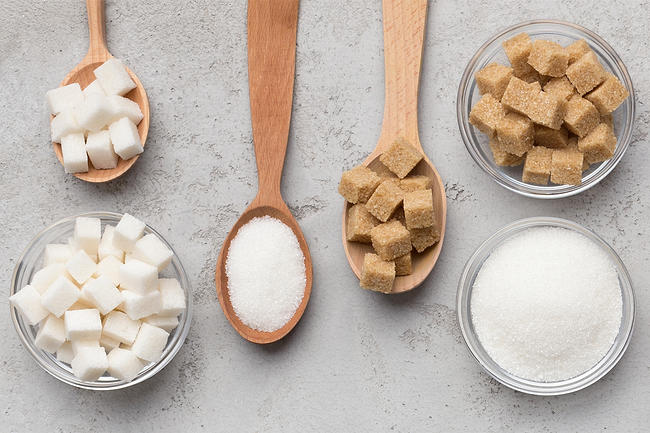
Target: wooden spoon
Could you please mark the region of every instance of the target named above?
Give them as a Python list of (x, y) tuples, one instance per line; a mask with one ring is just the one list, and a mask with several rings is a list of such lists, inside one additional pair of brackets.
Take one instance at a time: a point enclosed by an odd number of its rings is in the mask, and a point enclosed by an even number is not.
[[(377, 146), (363, 164), (379, 173), (389, 170), (380, 162), (379, 157), (397, 137), (401, 136), (407, 140), (425, 156), (410, 174), (429, 176), (431, 180), (435, 212), (441, 236), (439, 242), (421, 253), (412, 252), (412, 275), (396, 277), (391, 293), (401, 293), (417, 287), (430, 273), (439, 256), (444, 237), (446, 221), (446, 198), (444, 185), (434, 166), (425, 155), (419, 139), (417, 108), (419, 83), (427, 14), (427, 0), (383, 0), (383, 10), (385, 73), (385, 103), (383, 123)], [(373, 251), (371, 244), (347, 241), (346, 230), (350, 203), (345, 203), (342, 221), (342, 233), (344, 248), (352, 270), (360, 279), (364, 255)]]
[[(227, 319), (241, 336), (252, 342), (264, 344), (277, 341), (291, 331), (303, 314), (310, 296), (312, 283), (312, 261), (307, 244), (298, 224), (281, 197), (280, 184), (287, 144), (290, 123), (294, 81), (296, 37), (299, 0), (250, 0), (248, 6), (248, 46), (249, 86), (254, 144), (258, 173), (258, 194), (232, 228), (223, 245), (217, 262), (215, 283), (219, 301)], [(273, 332), (263, 332), (252, 328), (243, 323), (235, 313), (230, 300), (225, 264), (231, 242), (241, 227), (254, 218), (267, 215), (277, 219), (289, 227), (296, 236), (305, 258), (306, 282), (304, 297), (295, 314), (285, 326)]]
[[(90, 43), (88, 52), (82, 60), (64, 79), (60, 86), (78, 83), (83, 89), (95, 80), (94, 70), (107, 60), (114, 58), (107, 49), (105, 18), (105, 0), (86, 0), (89, 28)], [(123, 96), (132, 100), (138, 104), (144, 116), (137, 127), (143, 147), (148, 134), (150, 119), (149, 101), (143, 86), (135, 74), (127, 66), (127, 70), (137, 87)], [(89, 171), (85, 173), (77, 173), (73, 175), (88, 182), (99, 183), (112, 180), (124, 174), (137, 160), (139, 155), (127, 160), (119, 159), (117, 167), (113, 169), (107, 169), (101, 170), (95, 169), (89, 161)], [(54, 149), (59, 160), (63, 165), (63, 157), (60, 143), (53, 143)]]

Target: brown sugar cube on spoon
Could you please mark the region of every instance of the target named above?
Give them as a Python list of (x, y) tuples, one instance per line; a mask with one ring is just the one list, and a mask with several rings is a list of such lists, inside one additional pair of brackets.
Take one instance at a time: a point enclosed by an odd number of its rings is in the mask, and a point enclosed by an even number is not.
[(429, 247), (436, 244), (440, 239), (440, 232), (437, 225), (433, 225), (429, 227), (419, 228), (414, 228), (408, 231), (410, 232), (411, 243), (418, 253), (422, 252)]
[(431, 179), (428, 176), (420, 175), (406, 177), (400, 181), (400, 187), (405, 193), (420, 190), (432, 189)]
[(402, 137), (397, 137), (386, 151), (380, 156), (380, 160), (389, 170), (397, 175), (401, 179), (405, 177), (417, 164), (423, 157), (421, 153), (417, 150), (406, 140)]
[(552, 160), (553, 150), (540, 146), (534, 146), (526, 155), (522, 177), (522, 182), (531, 183), (542, 185), (547, 185), (550, 176)]
[(433, 205), (432, 190), (418, 190), (420, 191), (409, 192), (404, 195), (404, 211), (406, 223), (408, 229), (429, 227), (435, 224), (435, 217)]
[(364, 257), (360, 280), (360, 286), (365, 289), (371, 290), (383, 293), (390, 293), (395, 279), (395, 262), (382, 260), (378, 255), (371, 253), (366, 253)]
[(359, 203), (351, 207), (348, 212), (347, 235), (347, 240), (349, 241), (371, 243), (370, 230), (381, 223), (380, 221), (367, 211), (364, 204)]
[(366, 167), (360, 165), (343, 173), (339, 184), (338, 191), (347, 201), (354, 204), (359, 203), (366, 203), (380, 184), (380, 178), (375, 172)]
[(411, 251), (405, 255), (394, 259), (393, 261), (395, 264), (395, 272), (396, 276), (401, 276), (410, 275), (412, 272), (412, 268)]
[(388, 261), (404, 255), (411, 251), (411, 241), (409, 231), (397, 220), (392, 220), (388, 222), (378, 225), (371, 230), (371, 239), (372, 245), (378, 255), (384, 260)]
[(386, 222), (402, 202), (403, 200), (403, 192), (399, 186), (399, 182), (388, 179), (379, 185), (366, 204), (366, 208), (370, 213), (381, 221)]

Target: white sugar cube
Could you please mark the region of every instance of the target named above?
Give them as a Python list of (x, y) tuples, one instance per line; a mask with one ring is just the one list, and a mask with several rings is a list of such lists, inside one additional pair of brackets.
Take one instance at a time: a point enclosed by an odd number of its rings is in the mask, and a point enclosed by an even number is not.
[(62, 276), (74, 283), (74, 280), (65, 267), (64, 264), (58, 263), (53, 263), (35, 273), (30, 283), (41, 295), (58, 277)]
[(86, 151), (95, 169), (112, 169), (116, 167), (119, 159), (118, 155), (114, 152), (113, 147), (108, 130), (101, 130), (97, 132), (89, 132), (86, 144)]
[(74, 108), (74, 113), (78, 123), (82, 127), (92, 132), (97, 132), (107, 125), (109, 121), (114, 115), (113, 106), (108, 97), (99, 93), (93, 93), (89, 95)]
[(127, 315), (132, 319), (136, 320), (148, 316), (159, 313), (162, 307), (162, 301), (160, 293), (158, 290), (151, 292), (144, 296), (139, 295), (128, 290), (124, 290), (121, 292), (125, 299), (122, 305)]
[(71, 363), (73, 374), (80, 379), (86, 381), (94, 381), (100, 378), (107, 369), (108, 367), (108, 363), (106, 353), (104, 347), (83, 348), (77, 353)]
[(84, 133), (85, 129), (79, 125), (75, 115), (73, 109), (65, 109), (58, 114), (51, 122), (51, 138), (53, 142), (61, 143), (61, 138), (67, 135), (78, 133)]
[(73, 352), (75, 356), (83, 350), (88, 349), (99, 348), (100, 346), (99, 341), (95, 339), (91, 340), (71, 340), (71, 345)]
[(99, 260), (103, 260), (109, 256), (113, 256), (119, 260), (120, 262), (124, 262), (124, 258), (125, 254), (123, 250), (117, 247), (113, 243), (113, 239), (115, 227), (111, 225), (106, 225), (104, 229), (104, 233), (101, 240), (99, 245), (98, 252)]
[(90, 283), (84, 286), (82, 290), (82, 295), (91, 301), (101, 314), (106, 315), (117, 306), (124, 301), (124, 297), (108, 277), (102, 275), (98, 278)]
[(38, 332), (34, 342), (36, 347), (51, 353), (57, 352), (66, 339), (65, 336), (64, 321), (52, 315), (48, 315), (45, 320), (40, 323)]
[(143, 146), (136, 126), (128, 117), (124, 117), (119, 120), (110, 124), (108, 128), (113, 146), (114, 152), (119, 155), (122, 159), (127, 160), (143, 152)]
[(82, 290), (82, 297), (79, 298), (73, 305), (69, 307), (67, 311), (78, 310), (90, 309), (95, 308), (95, 305), (88, 301), (84, 299), (83, 298), (83, 288)]
[(162, 305), (161, 311), (157, 314), (161, 316), (177, 316), (185, 310), (186, 305), (185, 292), (178, 281), (172, 277), (168, 279), (158, 279), (158, 289), (161, 293)]
[(75, 310), (69, 310), (65, 313), (64, 318), (65, 329), (66, 335), (66, 339), (71, 341), (80, 340), (99, 340), (102, 332), (102, 325), (99, 310), (94, 308), (93, 309)]
[(123, 95), (136, 87), (136, 85), (128, 73), (122, 61), (118, 59), (109, 59), (96, 69), (95, 68), (94, 74), (107, 94), (112, 95), (112, 94)]
[(98, 80), (95, 80), (89, 84), (82, 92), (84, 97), (86, 97), (93, 93), (99, 93), (105, 95), (107, 95), (105, 91), (102, 87)]
[(141, 321), (132, 319), (125, 314), (119, 311), (112, 311), (105, 317), (103, 327), (103, 335), (126, 344), (130, 345), (134, 342), (141, 324)]
[(171, 262), (173, 255), (172, 250), (165, 245), (166, 244), (153, 233), (145, 236), (138, 240), (135, 244), (132, 253), (132, 258), (141, 261), (157, 268), (159, 272), (163, 271)]
[(82, 284), (97, 271), (97, 265), (88, 255), (85, 250), (81, 249), (73, 254), (71, 258), (64, 264), (70, 274), (78, 284)]
[(11, 304), (29, 325), (35, 325), (48, 316), (50, 312), (41, 303), (41, 295), (32, 285), (27, 285), (13, 295), (9, 297)]
[(133, 380), (144, 367), (142, 363), (136, 355), (132, 351), (118, 348), (111, 351), (108, 355), (108, 368), (107, 370), (112, 376), (124, 381), (129, 382)]
[(119, 268), (124, 264), (113, 256), (109, 256), (101, 260), (97, 265), (97, 271), (95, 275), (98, 277), (103, 276), (107, 277), (115, 286), (119, 286)]
[(66, 109), (72, 109), (85, 98), (78, 83), (73, 83), (68, 85), (51, 90), (46, 93), (46, 98), (51, 114), (56, 116), (62, 111)]
[(69, 174), (88, 172), (88, 159), (85, 146), (85, 140), (83, 132), (65, 135), (60, 139), (65, 173), (71, 173)]
[(122, 289), (128, 290), (142, 296), (157, 290), (158, 288), (158, 268), (134, 259), (124, 264), (118, 269), (118, 276), (121, 290)]
[(164, 330), (169, 333), (179, 325), (179, 321), (177, 316), (168, 316), (153, 315), (145, 317), (141, 321), (150, 325), (155, 326)]
[(127, 213), (125, 213), (115, 228), (113, 235), (113, 245), (118, 248), (127, 253), (131, 253), (136, 241), (141, 238), (145, 228), (145, 223)]
[(72, 251), (68, 244), (46, 244), (45, 249), (43, 267), (44, 268), (54, 263), (59, 263), (64, 264), (72, 255)]
[(113, 109), (115, 113), (109, 123), (112, 123), (124, 117), (128, 117), (135, 125), (138, 125), (144, 116), (138, 104), (130, 99), (117, 95), (110, 95), (109, 99), (113, 105)]
[(162, 329), (150, 325), (146, 323), (142, 323), (136, 339), (131, 348), (132, 352), (140, 359), (150, 362), (155, 362), (159, 360), (166, 345), (169, 334)]
[(56, 356), (59, 361), (69, 364), (71, 363), (74, 357), (74, 353), (72, 347), (71, 341), (65, 341), (59, 348), (56, 352)]
[(73, 236), (76, 250), (83, 249), (90, 256), (98, 254), (98, 248), (101, 238), (101, 221), (99, 218), (85, 217), (77, 217), (75, 223), (74, 234)]
[(105, 348), (107, 353), (109, 353), (114, 349), (119, 347), (121, 343), (119, 341), (109, 337), (102, 333), (102, 334), (99, 340), (99, 344), (100, 346)]
[(81, 294), (80, 290), (71, 282), (66, 278), (60, 275), (41, 296), (41, 303), (46, 308), (56, 317), (61, 317), (70, 306), (71, 306), (80, 298)]

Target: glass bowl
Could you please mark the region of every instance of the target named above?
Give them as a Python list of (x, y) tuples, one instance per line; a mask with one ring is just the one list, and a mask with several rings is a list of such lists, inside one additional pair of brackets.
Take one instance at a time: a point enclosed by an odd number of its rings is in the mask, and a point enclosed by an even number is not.
[[(599, 182), (615, 168), (631, 142), (635, 113), (635, 101), (634, 90), (630, 76), (622, 61), (610, 45), (593, 32), (573, 23), (555, 20), (535, 20), (514, 25), (498, 33), (483, 44), (470, 61), (462, 77), (457, 97), (457, 118), (461, 135), (468, 151), (477, 164), (499, 184), (507, 189), (525, 196), (546, 199), (567, 197), (588, 189)], [(510, 66), (501, 43), (523, 32), (527, 32), (532, 39), (546, 39), (556, 42), (565, 47), (580, 39), (585, 39), (605, 69), (617, 77), (631, 94), (613, 113), (614, 129), (617, 140), (617, 146), (613, 157), (601, 163), (593, 164), (588, 171), (584, 172), (581, 185), (557, 185), (550, 183), (546, 186), (521, 182), (522, 166), (512, 167), (503, 167), (495, 164), (487, 136), (469, 123), (469, 113), (480, 97), (475, 78), (475, 73), (492, 62)]]
[[(487, 239), (468, 260), (460, 279), (457, 295), (457, 310), (459, 326), (465, 342), (471, 353), (488, 374), (506, 386), (521, 392), (538, 395), (560, 395), (578, 391), (594, 383), (612, 369), (621, 358), (627, 348), (632, 334), (635, 317), (635, 299), (631, 279), (622, 261), (610, 246), (596, 234), (574, 222), (556, 218), (544, 217), (536, 217), (516, 221), (506, 226)], [(503, 369), (489, 356), (477, 337), (472, 319), (471, 308), (472, 291), (477, 275), (485, 261), (498, 246), (515, 235), (534, 227), (559, 227), (571, 230), (585, 236), (596, 244), (609, 257), (617, 272), (622, 298), (622, 315), (620, 327), (614, 342), (604, 357), (590, 369), (570, 379), (553, 382), (539, 382), (520, 378)]]
[[(189, 289), (189, 280), (178, 257), (174, 251), (171, 264), (158, 275), (162, 278), (176, 278), (185, 292), (186, 309), (178, 318), (180, 324), (171, 332), (166, 346), (159, 361), (147, 364), (131, 382), (122, 381), (106, 373), (96, 381), (88, 382), (75, 377), (69, 364), (57, 360), (56, 355), (37, 348), (34, 343), (37, 334), (38, 326), (29, 326), (15, 308), (10, 307), (12, 319), (17, 332), (23, 344), (30, 354), (45, 371), (65, 383), (81, 388), (95, 390), (111, 390), (125, 388), (144, 381), (153, 376), (165, 367), (179, 351), (189, 331), (192, 312), (192, 299)], [(68, 238), (73, 236), (76, 217), (92, 217), (101, 219), (102, 231), (107, 224), (116, 225), (123, 218), (121, 214), (106, 212), (94, 212), (64, 218), (43, 230), (27, 245), (20, 257), (14, 271), (10, 292), (11, 296), (29, 283), (36, 272), (42, 268), (45, 246), (52, 243), (65, 243)], [(147, 225), (144, 234), (155, 234), (169, 248), (173, 250), (160, 234)]]

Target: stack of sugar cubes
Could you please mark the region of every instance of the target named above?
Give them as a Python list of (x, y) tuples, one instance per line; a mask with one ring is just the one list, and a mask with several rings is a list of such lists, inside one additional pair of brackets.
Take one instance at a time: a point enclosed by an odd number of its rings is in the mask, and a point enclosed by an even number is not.
[(145, 223), (126, 213), (116, 226), (106, 225), (102, 236), (100, 218), (80, 217), (76, 219), (73, 237), (69, 238), (67, 244), (49, 244), (45, 246), (43, 268), (34, 275), (32, 282), (10, 297), (11, 303), (29, 325), (39, 327), (34, 343), (37, 348), (56, 354), (58, 360), (70, 364), (75, 376), (85, 381), (95, 381), (106, 372), (119, 380), (132, 381), (147, 364), (160, 359), (171, 331), (179, 325), (178, 316), (186, 309), (185, 293), (178, 280), (171, 278), (159, 278), (159, 274), (171, 263), (173, 253), (154, 233), (144, 235)]
[(89, 157), (95, 169), (111, 169), (117, 166), (119, 158), (127, 160), (143, 152), (143, 145), (136, 127), (144, 117), (138, 104), (123, 96), (136, 87), (121, 60), (109, 59), (94, 71), (96, 80), (82, 90), (79, 84), (75, 83), (48, 91), (46, 97), (51, 113), (54, 117), (51, 122), (51, 137), (53, 142), (61, 144), (65, 173), (77, 173), (88, 172), (88, 161)]

